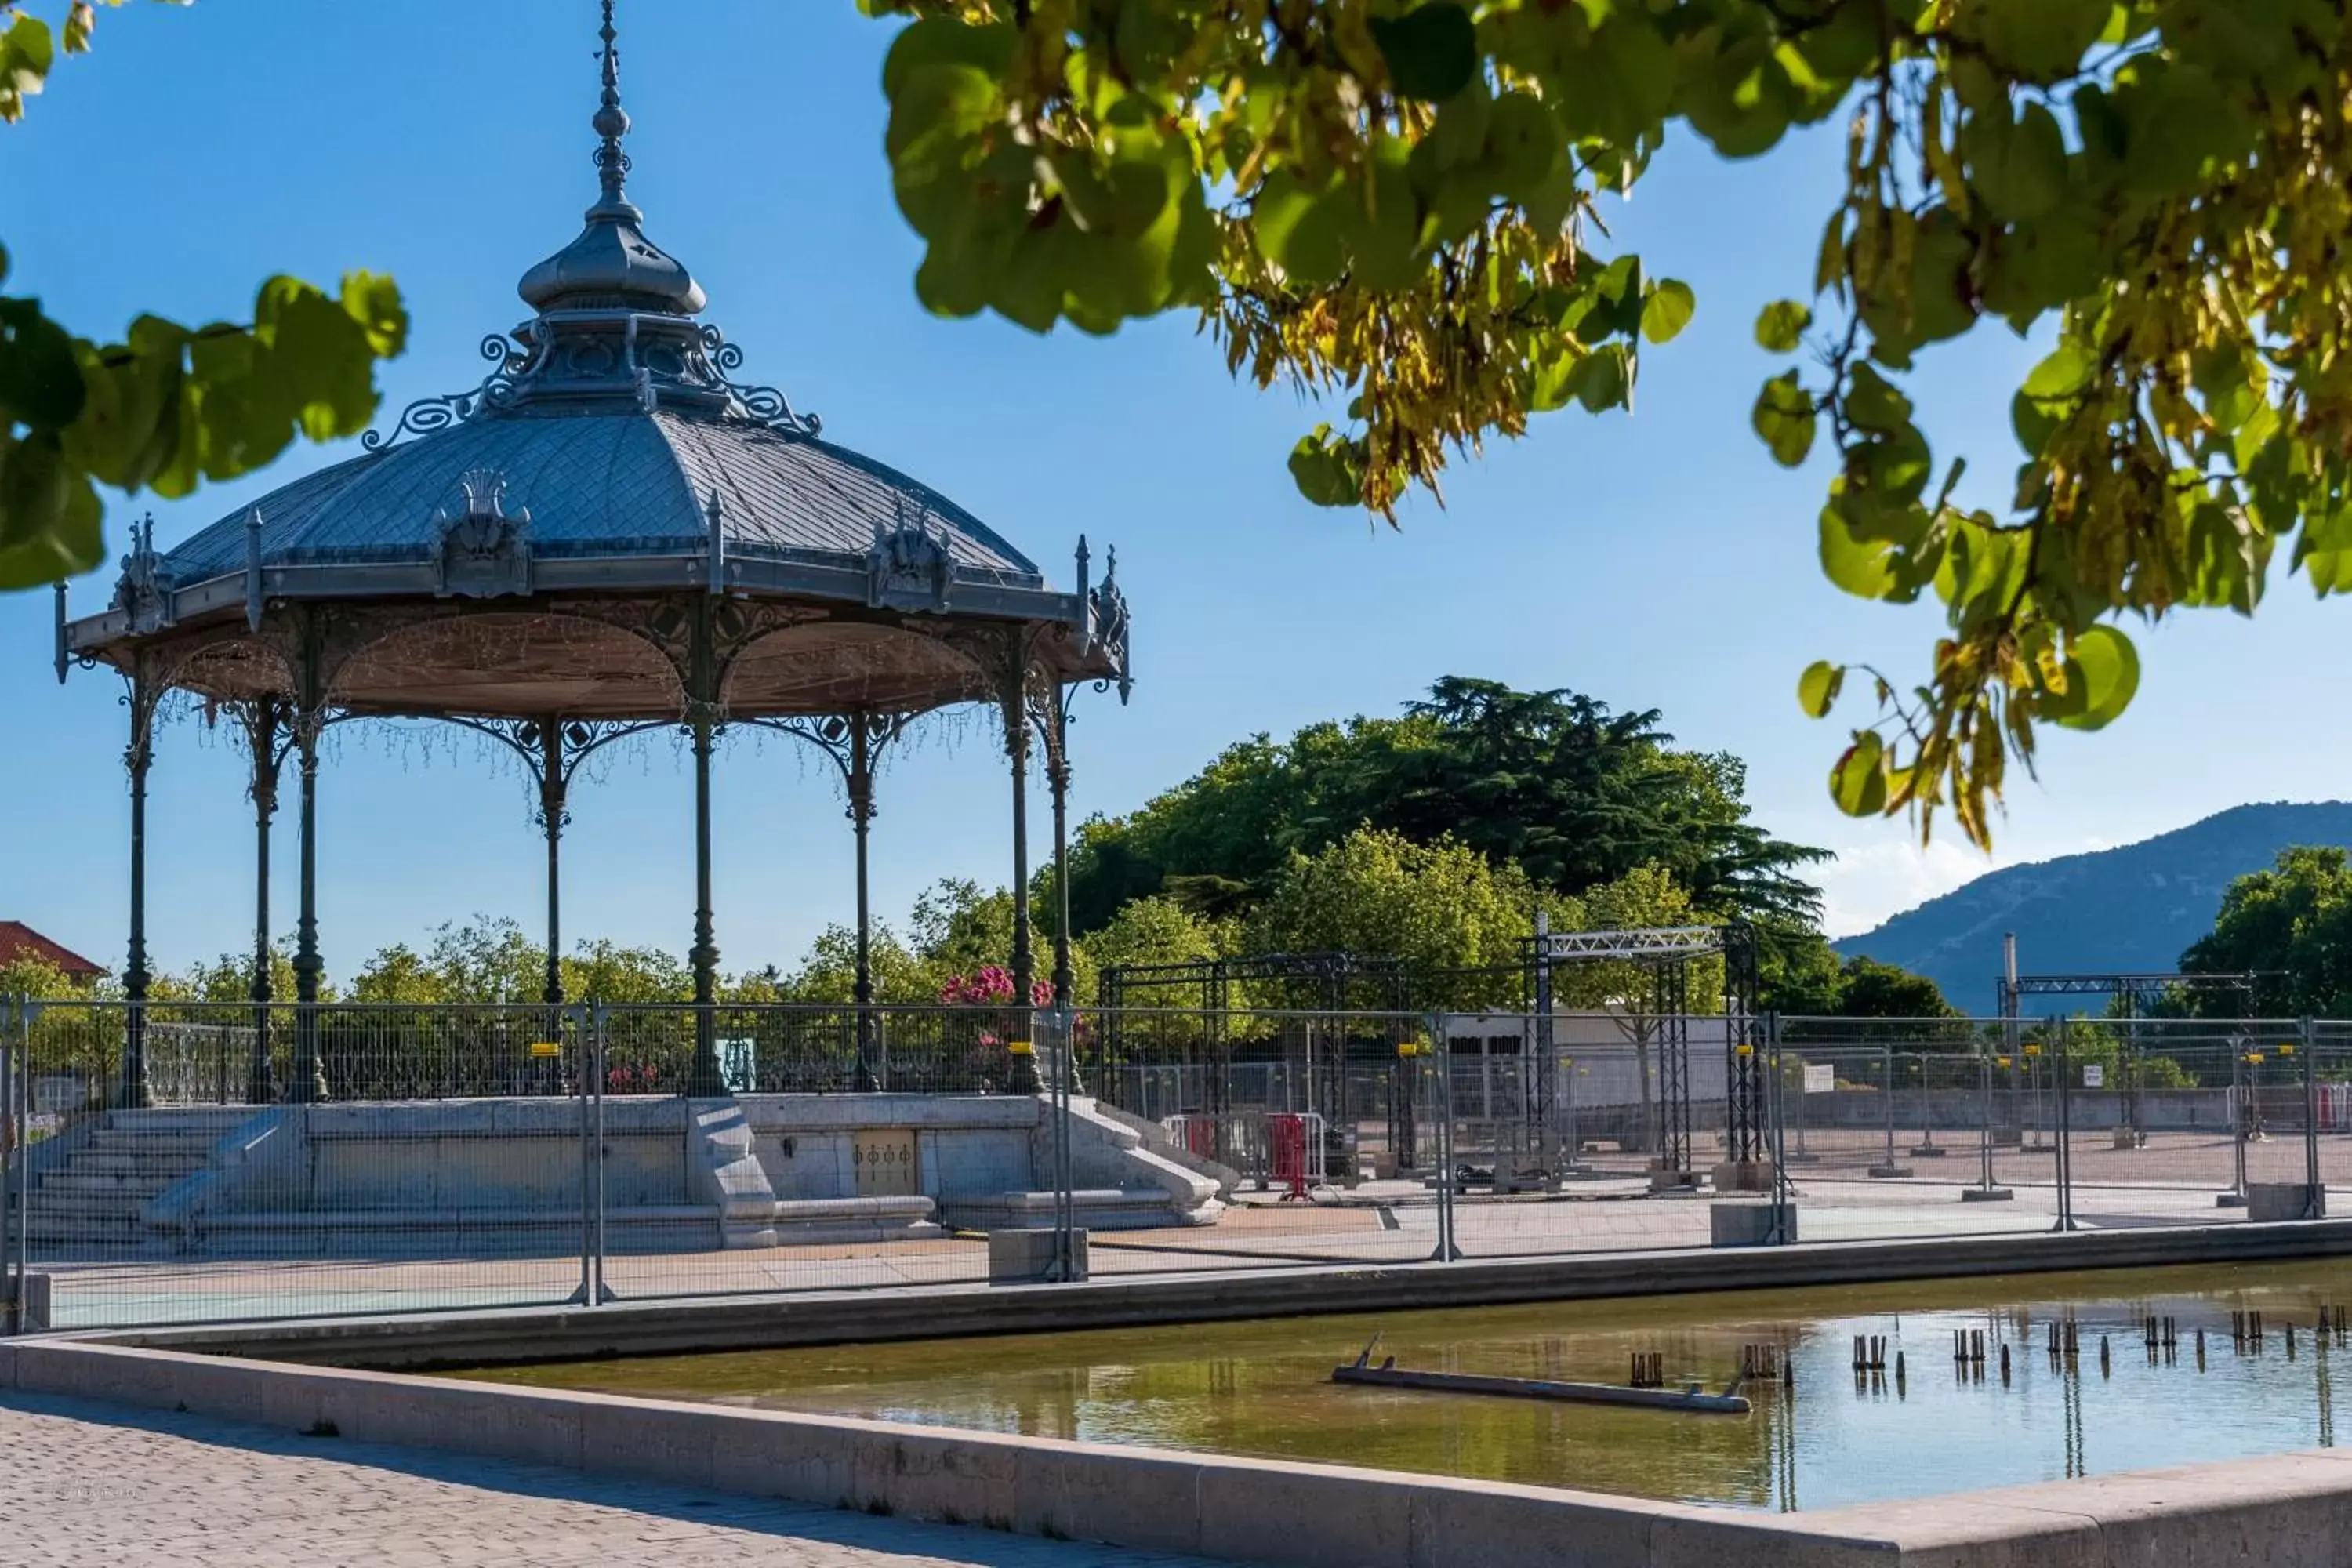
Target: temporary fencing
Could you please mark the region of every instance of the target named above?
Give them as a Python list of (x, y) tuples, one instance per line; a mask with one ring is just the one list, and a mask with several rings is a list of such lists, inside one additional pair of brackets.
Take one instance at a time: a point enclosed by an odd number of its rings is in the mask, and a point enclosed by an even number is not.
[(2318, 1217), (2330, 1184), (2352, 1184), (2352, 1022), (1772, 1018), (1681, 1014), (961, 1006), (255, 1005), (0, 998), (0, 1188), (8, 1327), (79, 1327), (1043, 1279), (1707, 1247), (1722, 1204), (1794, 1204), (1797, 1219), (1750, 1239), (1826, 1241)]

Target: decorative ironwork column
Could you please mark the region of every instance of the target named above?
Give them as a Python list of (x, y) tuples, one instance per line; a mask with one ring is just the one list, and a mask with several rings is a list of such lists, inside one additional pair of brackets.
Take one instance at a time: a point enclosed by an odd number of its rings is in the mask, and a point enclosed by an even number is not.
[(1045, 773), (1050, 794), (1054, 841), (1055, 903), (1052, 982), (1055, 1007), (1066, 1009), (1074, 1005), (1074, 979), (1068, 883), (1067, 795), (1072, 774), (1067, 751), (1068, 702), (1070, 690), (1059, 688), (1043, 694), (1040, 732), (1045, 748)]
[(253, 761), (249, 794), (256, 810), (255, 949), (249, 994), (253, 1005), (253, 1038), (245, 1098), (249, 1105), (273, 1102), (277, 1093), (270, 1051), (271, 1005), (274, 999), (274, 964), (270, 936), (270, 891), (272, 830), (288, 733), (285, 703), (271, 696), (238, 705)]
[(1053, 822), (1055, 892), (1052, 982), (1055, 1007), (1074, 1018), (1064, 1041), (1063, 1073), (1068, 1078), (1070, 1093), (1082, 1092), (1077, 1079), (1075, 984), (1068, 865), (1067, 796), (1072, 775), (1067, 742), (1071, 702), (1077, 689), (1050, 682), (1041, 689), (1033, 687), (1029, 700), (1030, 711), (1045, 747), (1045, 772), (1049, 787)]
[(850, 714), (755, 719), (748, 721), (819, 748), (835, 765), (843, 778), (855, 844), (856, 934), (853, 997), (856, 1009), (856, 1058), (852, 1081), (855, 1092), (877, 1092), (883, 1086), (877, 1064), (879, 1057), (872, 963), (869, 856), (870, 827), (877, 813), (874, 785), (876, 766), (886, 749), (904, 733), (914, 715), (861, 710)]
[(292, 963), (296, 982), (294, 1059), (284, 1099), (301, 1104), (329, 1099), (319, 1041), (319, 1003), (324, 963), (318, 946), (317, 890), (317, 808), (318, 738), (324, 722), (317, 626), (305, 617), (298, 710), (292, 716), (299, 776), (299, 909), (295, 955)]
[(126, 701), (131, 712), (131, 733), (124, 757), (130, 785), (130, 931), (125, 973), (126, 1026), (121, 1075), (113, 1103), (118, 1109), (142, 1109), (150, 1103), (144, 1051), (146, 1022), (144, 1013), (152, 979), (146, 942), (145, 910), (145, 828), (147, 782), (152, 750), (152, 725), (157, 692), (145, 678), (133, 675)]
[(695, 939), (689, 956), (694, 976), (695, 1044), (688, 1086), (689, 1095), (707, 1098), (725, 1095), (727, 1088), (717, 1053), (715, 1016), (718, 951), (715, 941), (712, 883), (711, 763), (719, 717), (712, 602), (708, 596), (698, 603), (694, 622), (688, 719), (694, 755), (697, 905), (694, 922)]
[(1013, 659), (1003, 697), (1004, 738), (1013, 784), (1012, 813), (1013, 867), (1012, 889), (1013, 917), (1012, 962), (1013, 1005), (1020, 1021), (1015, 1026), (1021, 1050), (1015, 1053), (1008, 1079), (1008, 1091), (1018, 1094), (1036, 1094), (1043, 1086), (1035, 1068), (1028, 1015), (1033, 1005), (1034, 961), (1029, 879), (1026, 813), (1026, 785), (1030, 757), (1030, 720), (1026, 710), (1029, 682), (1026, 636), (1016, 636)]
[(546, 858), (546, 939), (542, 999), (550, 1011), (549, 1039), (560, 1038), (558, 1012), (565, 1001), (561, 965), (561, 837), (567, 822), (568, 772), (565, 765), (563, 724), (552, 715), (535, 725), (540, 744), (539, 818), (544, 833)]
[(871, 951), (869, 849), (870, 826), (875, 812), (872, 763), (873, 716), (860, 711), (849, 722), (849, 759), (845, 773), (848, 815), (853, 826), (855, 854), (856, 942), (853, 994), (856, 1009), (856, 1062), (852, 1086), (857, 1093), (877, 1092), (882, 1087), (874, 1065), (873, 1014), (874, 992)]
[[(543, 829), (546, 867), (546, 942), (541, 999), (553, 1014), (566, 1001), (561, 966), (562, 900), (561, 837), (569, 824), (569, 791), (586, 758), (609, 744), (668, 726), (668, 721), (564, 721), (560, 715), (532, 720), (491, 720), (458, 717), (449, 721), (503, 744), (531, 770), (534, 819)], [(556, 1038), (561, 1019), (551, 1017), (549, 1038)]]

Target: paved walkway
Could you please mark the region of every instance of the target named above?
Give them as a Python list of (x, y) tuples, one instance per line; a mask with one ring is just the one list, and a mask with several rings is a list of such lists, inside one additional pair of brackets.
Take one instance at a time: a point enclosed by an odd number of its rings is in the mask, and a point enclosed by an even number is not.
[(892, 1519), (421, 1450), (304, 1437), (241, 1423), (38, 1396), (0, 1394), (0, 1564), (7, 1568), (488, 1568), (508, 1564), (647, 1568), (753, 1563), (803, 1568), (1206, 1568), (1194, 1561)]

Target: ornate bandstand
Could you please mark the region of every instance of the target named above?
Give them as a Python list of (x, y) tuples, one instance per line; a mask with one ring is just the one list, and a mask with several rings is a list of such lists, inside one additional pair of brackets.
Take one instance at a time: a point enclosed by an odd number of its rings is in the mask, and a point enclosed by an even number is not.
[[(121, 1104), (146, 1103), (141, 1009), (152, 983), (145, 937), (145, 803), (159, 705), (180, 692), (236, 721), (249, 743), (257, 851), (253, 1002), (270, 1006), (268, 851), (283, 764), (297, 771), (299, 863), (294, 1065), (280, 1083), (257, 1032), (247, 1099), (311, 1100), (330, 1094), (306, 1012), (320, 1004), (317, 811), (320, 731), (344, 719), (445, 720), (490, 735), (522, 755), (536, 780), (547, 863), (545, 1003), (561, 1006), (561, 844), (570, 791), (584, 758), (617, 740), (661, 728), (681, 730), (692, 754), (697, 899), (689, 958), (699, 1010), (690, 1091), (717, 1092), (721, 1076), (710, 1024), (719, 962), (711, 892), (713, 745), (728, 726), (769, 726), (824, 750), (842, 770), (856, 847), (857, 1004), (872, 1005), (866, 855), (877, 760), (916, 717), (958, 704), (985, 704), (998, 715), (1010, 769), (1015, 996), (1033, 994), (1025, 784), (1041, 752), (1057, 859), (1066, 852), (1069, 698), (1080, 688), (1129, 691), (1129, 614), (1111, 558), (1097, 583), (1081, 539), (1072, 589), (1056, 590), (1030, 559), (952, 500), (890, 467), (833, 442), (778, 391), (737, 381), (743, 353), (701, 318), (707, 298), (686, 267), (648, 240), (632, 199), (611, 5), (606, 0), (595, 162), (601, 188), (580, 236), (521, 279), (530, 319), (481, 344), (489, 374), (472, 390), (413, 405), (356, 456), (302, 478), (165, 552), (140, 527), (108, 608), (74, 619), (58, 587), (58, 668), (110, 667), (128, 682), (131, 867)], [(1066, 918), (1055, 921), (1052, 981), (1057, 1002), (1072, 999)]]

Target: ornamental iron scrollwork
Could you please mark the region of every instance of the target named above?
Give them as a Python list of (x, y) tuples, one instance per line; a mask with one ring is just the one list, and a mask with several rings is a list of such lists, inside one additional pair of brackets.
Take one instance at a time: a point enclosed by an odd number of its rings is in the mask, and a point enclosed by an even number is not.
[(746, 358), (741, 347), (729, 342), (716, 325), (706, 324), (700, 330), (700, 341), (716, 379), (730, 396), (730, 411), (781, 433), (814, 438), (822, 436), (822, 417), (813, 413), (802, 414), (794, 410), (786, 395), (778, 388), (737, 382), (730, 374), (742, 366)]
[[(499, 742), (516, 753), (531, 770), (533, 789), (538, 800), (534, 814), (539, 826), (559, 831), (571, 824), (565, 800), (581, 766), (594, 753), (611, 744), (670, 727), (672, 721), (630, 721), (514, 719), (451, 716), (446, 721)], [(544, 766), (551, 723), (558, 744), (558, 768), (551, 780)]]
[(506, 406), (512, 402), (519, 378), (527, 371), (530, 358), (501, 334), (488, 334), (478, 346), (481, 357), (499, 366), (478, 386), (468, 391), (422, 399), (408, 405), (390, 432), (372, 428), (362, 437), (362, 447), (370, 453), (384, 448), (404, 437), (430, 435), (470, 420), (487, 408)]
[[(868, 711), (845, 714), (770, 717), (744, 721), (756, 727), (784, 734), (818, 748), (835, 763), (848, 793), (848, 818), (860, 826), (873, 819), (872, 769), (885, 750), (906, 732), (919, 715), (911, 713)], [(859, 767), (861, 729), (865, 766), (862, 775)]]

